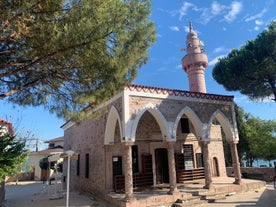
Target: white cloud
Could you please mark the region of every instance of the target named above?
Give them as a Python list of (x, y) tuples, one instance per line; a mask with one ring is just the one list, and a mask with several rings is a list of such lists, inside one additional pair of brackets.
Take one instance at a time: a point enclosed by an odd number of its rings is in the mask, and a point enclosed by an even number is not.
[(208, 62), (209, 67), (210, 66), (214, 66), (218, 61), (220, 57), (221, 58), (225, 57), (225, 55), (221, 55), (214, 58), (214, 59)]
[(256, 31), (257, 31), (261, 28), (259, 26), (255, 26), (254, 29)]
[(179, 30), (180, 29), (176, 26), (170, 26), (169, 28), (170, 30), (178, 32)]
[(201, 21), (203, 24), (206, 24), (216, 15), (212, 14), (212, 13), (209, 8), (203, 8), (201, 11), (201, 17), (200, 15)]
[(182, 6), (179, 11), (179, 20), (182, 20), (182, 17), (186, 15), (189, 8), (193, 6), (193, 4), (188, 2), (184, 2)]
[(255, 20), (255, 24), (258, 25), (262, 25), (263, 23), (263, 21), (257, 20)]
[[(184, 26), (184, 31), (187, 33), (189, 33), (190, 29), (189, 26)], [(195, 34), (200, 34), (201, 32), (197, 30), (196, 31), (193, 27), (193, 30), (197, 33)]]
[(213, 53), (219, 53), (224, 52), (227, 50), (222, 46), (220, 47), (218, 47), (213, 50)]
[(225, 6), (218, 3), (219, 2), (214, 1), (213, 3), (212, 1), (211, 9), (211, 13), (214, 15), (218, 15), (222, 13), (225, 8)]
[(230, 7), (231, 7), (230, 11), (224, 16), (224, 18), (227, 22), (231, 22), (235, 20), (238, 14), (241, 12), (242, 8), (242, 3), (237, 1), (234, 1), (232, 2)]
[(184, 30), (187, 34), (189, 31), (189, 27), (188, 26), (184, 26)]
[(254, 20), (260, 18), (264, 17), (263, 16), (267, 11), (267, 10), (265, 7), (261, 12), (252, 16), (247, 17), (245, 20), (245, 22), (253, 21)]
[(250, 103), (250, 101), (248, 97), (246, 96), (242, 96), (244, 95), (237, 97), (235, 95), (234, 100), (236, 103)]

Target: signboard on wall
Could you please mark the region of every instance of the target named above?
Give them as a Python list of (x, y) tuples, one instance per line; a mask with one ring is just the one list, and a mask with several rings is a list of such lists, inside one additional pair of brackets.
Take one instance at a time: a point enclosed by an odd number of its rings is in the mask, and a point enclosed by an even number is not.
[(194, 169), (193, 165), (193, 161), (191, 160), (189, 161), (185, 161), (185, 170), (190, 170)]

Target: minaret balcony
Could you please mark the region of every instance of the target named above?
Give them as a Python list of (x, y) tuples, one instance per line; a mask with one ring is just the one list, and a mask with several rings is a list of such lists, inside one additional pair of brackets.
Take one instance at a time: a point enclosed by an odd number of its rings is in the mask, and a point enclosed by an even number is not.
[(192, 53), (194, 54), (189, 54), (185, 55), (182, 59), (182, 67), (186, 72), (186, 68), (189, 66), (197, 64), (195, 65), (198, 65), (199, 64), (206, 68), (208, 65), (208, 58), (206, 54), (204, 53)]

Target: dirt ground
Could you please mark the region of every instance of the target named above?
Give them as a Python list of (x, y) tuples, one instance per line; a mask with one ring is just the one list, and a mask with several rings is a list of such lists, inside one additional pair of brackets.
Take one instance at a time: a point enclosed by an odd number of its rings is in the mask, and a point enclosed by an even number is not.
[(238, 193), (230, 196), (228, 196), (223, 200), (219, 200), (214, 203), (207, 203), (199, 205), (198, 207), (276, 207), (276, 191), (273, 186), (271, 182), (265, 186), (257, 190), (253, 190), (245, 192)]
[[(20, 182), (16, 185), (15, 183), (10, 183), (6, 184), (6, 194), (5, 198), (4, 207), (66, 207), (66, 192), (62, 191), (60, 186), (43, 184), (42, 182)], [(83, 195), (77, 192), (69, 192), (69, 206), (72, 207), (112, 207), (109, 204), (92, 196)]]
[[(15, 183), (10, 183), (6, 184), (6, 200), (3, 207), (66, 207), (66, 193), (61, 190), (61, 186), (55, 185), (47, 185), (40, 182), (19, 182), (17, 186)], [(200, 207), (272, 207), (276, 206), (276, 191), (271, 182), (265, 186), (259, 189), (246, 192), (238, 193), (227, 197), (223, 200), (219, 200), (214, 203), (206, 203), (197, 206)], [(108, 203), (102, 200), (97, 199), (93, 196), (89, 196), (75, 192), (70, 192), (69, 205), (71, 207), (113, 207)]]

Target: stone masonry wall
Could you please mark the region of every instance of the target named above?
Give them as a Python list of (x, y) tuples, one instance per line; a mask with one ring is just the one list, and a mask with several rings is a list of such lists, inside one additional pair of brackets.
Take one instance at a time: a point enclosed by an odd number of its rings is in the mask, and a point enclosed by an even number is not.
[[(269, 182), (273, 181), (273, 177), (276, 176), (275, 168), (271, 167), (241, 167), (241, 171), (242, 175), (247, 175), (247, 178), (258, 179), (264, 180), (268, 182)], [(229, 176), (230, 177), (233, 171), (233, 168), (231, 167), (227, 167), (227, 176)]]
[[(77, 175), (77, 161), (73, 160), (71, 163), (71, 169), (70, 184), (71, 188), (81, 191), (90, 192), (88, 191), (98, 192), (102, 194), (105, 192), (106, 183), (106, 157), (105, 152), (106, 150), (104, 146), (104, 139), (106, 123), (109, 109), (111, 105), (107, 107), (107, 110), (104, 110), (102, 115), (97, 118), (93, 118), (89, 120), (84, 121), (78, 125), (76, 124), (64, 131), (64, 150), (72, 150), (80, 154), (80, 158), (79, 175)], [(89, 154), (89, 178), (85, 178), (85, 160), (86, 154)], [(122, 108), (121, 99), (117, 99), (113, 104), (121, 115)], [(116, 142), (120, 141), (120, 136), (118, 126), (117, 127), (115, 133)], [(115, 154), (119, 154), (119, 152), (123, 150), (118, 146), (113, 149)], [(64, 173), (66, 176), (67, 169), (67, 165), (65, 161), (64, 169)], [(107, 170), (110, 170), (110, 166), (108, 169)]]
[[(88, 120), (84, 122), (79, 125), (75, 125), (64, 132), (65, 142), (65, 150), (70, 149), (80, 154), (80, 166), (79, 170), (80, 174), (77, 176), (77, 161), (71, 161), (71, 184), (74, 189), (87, 191), (92, 190), (103, 191), (105, 184), (105, 176), (101, 175), (105, 171), (104, 166), (105, 161), (104, 160), (105, 153), (104, 152), (104, 139), (106, 116), (102, 116), (96, 120)], [(86, 154), (89, 154), (89, 178), (85, 178), (85, 158)]]
[(157, 107), (162, 114), (163, 114), (167, 121), (175, 121), (176, 118), (180, 111), (186, 107), (186, 106), (191, 108), (193, 110), (203, 123), (208, 123), (210, 118), (215, 111), (219, 109), (221, 112), (225, 114), (231, 123), (233, 123), (231, 112), (231, 107), (232, 106), (218, 103), (197, 102), (193, 101), (174, 100), (153, 98), (141, 97), (137, 97), (135, 96), (130, 98), (130, 116), (132, 120), (138, 112), (145, 107), (150, 103), (151, 103)]

